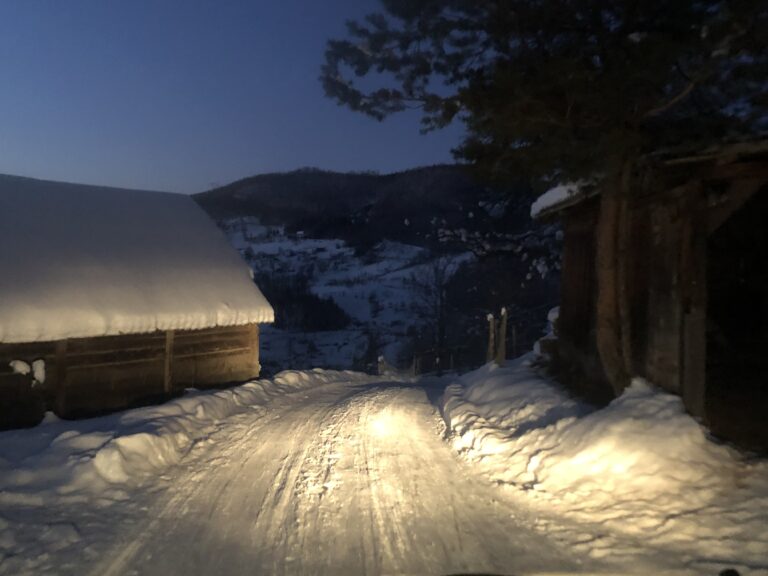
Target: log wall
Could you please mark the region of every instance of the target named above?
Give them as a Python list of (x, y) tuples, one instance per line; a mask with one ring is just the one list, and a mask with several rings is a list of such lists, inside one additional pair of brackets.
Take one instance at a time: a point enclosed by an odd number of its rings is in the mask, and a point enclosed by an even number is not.
[[(46, 408), (65, 418), (81, 417), (148, 403), (173, 396), (188, 387), (211, 387), (246, 381), (260, 375), (258, 326), (254, 325), (215, 328), (190, 331), (171, 331), (146, 334), (69, 339), (64, 341), (21, 344), (0, 344), (0, 428), (35, 424), (43, 414), (39, 411)], [(8, 365), (13, 360), (22, 360), (31, 364), (36, 359), (44, 359), (46, 370), (45, 382), (31, 391), (32, 377), (13, 374)], [(35, 409), (24, 408), (29, 415), (22, 417), (17, 409), (21, 404)], [(30, 396), (30, 401), (22, 400), (26, 395)]]

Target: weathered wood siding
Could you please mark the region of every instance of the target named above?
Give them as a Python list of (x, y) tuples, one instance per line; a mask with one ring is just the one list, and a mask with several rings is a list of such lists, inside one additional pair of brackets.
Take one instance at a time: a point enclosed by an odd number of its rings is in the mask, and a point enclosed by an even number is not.
[[(768, 331), (768, 291), (760, 271), (765, 269), (765, 215), (768, 210), (768, 154), (764, 151), (752, 155), (694, 158), (668, 164), (657, 171), (648, 173), (633, 195), (629, 211), (630, 240), (624, 262), (627, 269), (631, 348), (631, 372), (681, 397), (688, 411), (708, 424), (722, 437), (761, 449), (768, 449), (768, 385), (764, 385), (768, 362), (764, 361)], [(596, 250), (595, 235), (600, 205), (592, 199), (566, 208), (562, 213), (564, 232), (561, 305), (555, 367), (561, 380), (578, 393), (595, 398), (613, 392), (601, 383), (604, 379), (595, 341), (595, 301), (599, 289), (595, 269)], [(725, 322), (714, 317), (741, 319), (729, 344), (736, 352), (711, 339), (724, 337), (717, 325)], [(711, 252), (717, 231), (730, 223), (732, 240), (719, 239), (719, 251)], [(750, 269), (751, 290), (741, 289), (733, 278), (746, 275), (739, 267)], [(729, 350), (710, 359), (707, 348)], [(745, 366), (749, 367), (736, 383), (733, 375)], [(751, 333), (742, 338), (745, 325)], [(718, 298), (713, 303), (711, 289)]]
[[(39, 358), (45, 361), (46, 371), (45, 383), (37, 388), (32, 396), (42, 398), (44, 405), (63, 417), (76, 417), (119, 409), (168, 397), (188, 387), (210, 387), (245, 381), (260, 374), (258, 325), (191, 330), (162, 332), (147, 334), (71, 339), (64, 341), (21, 344), (0, 344), (0, 426), (15, 426), (20, 419), (14, 412), (22, 396), (30, 394), (31, 377), (21, 377), (11, 372), (8, 363), (16, 359), (31, 363)], [(33, 424), (36, 417), (26, 417), (24, 423)]]
[(643, 282), (646, 294), (646, 318), (638, 324), (645, 326), (645, 340), (634, 353), (643, 360), (638, 372), (669, 392), (680, 393), (680, 343), (681, 313), (679, 292), (680, 284), (681, 211), (676, 203), (653, 204), (648, 210), (650, 236), (645, 240), (648, 244), (647, 265)]
[(562, 262), (560, 315), (557, 324), (559, 340), (556, 352), (556, 367), (560, 379), (564, 381), (578, 394), (599, 403), (607, 401), (611, 398), (610, 386), (607, 381), (597, 353), (596, 334), (597, 273), (596, 266), (596, 232), (599, 204), (596, 200), (589, 200), (569, 210), (563, 223), (565, 240), (563, 248)]
[[(759, 177), (753, 167), (741, 174), (728, 166), (727, 178), (717, 178), (718, 172), (708, 172), (708, 179), (690, 179), (640, 193), (633, 200), (629, 215), (630, 237), (627, 292), (630, 304), (632, 351), (632, 372), (683, 398), (686, 408), (694, 415), (705, 418), (707, 337), (707, 238), (759, 190), (764, 190), (768, 174)], [(594, 234), (600, 204), (592, 200), (570, 208), (563, 214), (564, 234), (562, 292), (559, 331), (558, 357), (563, 365), (569, 364), (580, 377), (570, 379), (576, 392), (600, 390), (600, 361), (594, 341), (595, 299), (598, 289), (594, 268), (596, 249)]]

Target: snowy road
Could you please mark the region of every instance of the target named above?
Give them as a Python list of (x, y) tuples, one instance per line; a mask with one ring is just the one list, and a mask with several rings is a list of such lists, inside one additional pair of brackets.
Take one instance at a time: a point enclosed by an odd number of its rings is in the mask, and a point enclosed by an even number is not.
[(504, 574), (580, 570), (574, 558), (558, 553), (557, 545), (531, 530), (494, 485), (474, 473), (441, 438), (442, 422), (429, 397), (435, 391), (406, 384), (388, 383), (357, 385), (338, 383), (277, 399), (257, 418), (252, 412), (234, 417), (170, 473), (168, 489), (155, 493), (142, 519), (101, 554), (90, 575), (141, 574), (422, 574), (485, 573)]

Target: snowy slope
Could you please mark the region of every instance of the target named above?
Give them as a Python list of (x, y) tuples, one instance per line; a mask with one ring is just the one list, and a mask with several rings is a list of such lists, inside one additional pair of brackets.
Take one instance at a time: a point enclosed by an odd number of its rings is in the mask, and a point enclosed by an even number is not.
[[(269, 369), (275, 366), (282, 368), (306, 368), (318, 366), (329, 368), (365, 368), (354, 363), (363, 356), (373, 332), (381, 353), (393, 364), (398, 361), (408, 330), (420, 321), (413, 313), (414, 294), (413, 279), (425, 274), (437, 256), (422, 247), (397, 242), (383, 241), (362, 256), (340, 239), (321, 239), (286, 233), (283, 227), (263, 225), (254, 217), (237, 217), (219, 222), (233, 246), (243, 254), (255, 273), (287, 278), (303, 275), (310, 279), (310, 291), (319, 296), (332, 299), (353, 319), (348, 329), (317, 332), (297, 332), (268, 327), (263, 331), (262, 348), (262, 363)], [(455, 266), (472, 258), (471, 254), (464, 252), (449, 257)]]
[[(768, 574), (768, 461), (750, 457), (708, 438), (705, 429), (686, 414), (679, 397), (662, 392), (639, 379), (607, 407), (597, 410), (568, 397), (562, 389), (536, 372), (531, 354), (502, 368), (490, 365), (461, 378), (446, 390), (442, 406), (454, 447), (496, 481), (528, 495), (542, 515), (542, 523), (594, 557), (631, 558), (639, 552), (625, 542), (641, 538), (643, 546), (683, 558), (695, 573), (714, 573), (727, 566), (739, 566), (743, 574)], [(563, 518), (574, 520), (575, 526), (562, 522)]]
[(248, 268), (207, 215), (188, 196), (77, 185), (0, 175), (0, 267), (4, 272), (0, 277), (0, 342), (19, 342), (146, 332), (169, 329), (189, 329), (272, 321), (274, 312), (249, 276)]

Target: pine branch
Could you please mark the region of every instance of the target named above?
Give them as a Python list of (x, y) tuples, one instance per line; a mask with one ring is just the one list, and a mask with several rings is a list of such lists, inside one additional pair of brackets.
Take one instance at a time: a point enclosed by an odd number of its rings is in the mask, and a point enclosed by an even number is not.
[(689, 82), (685, 88), (672, 98), (666, 102), (650, 110), (643, 114), (642, 119), (648, 119), (666, 112), (688, 96), (698, 84), (696, 81)]

